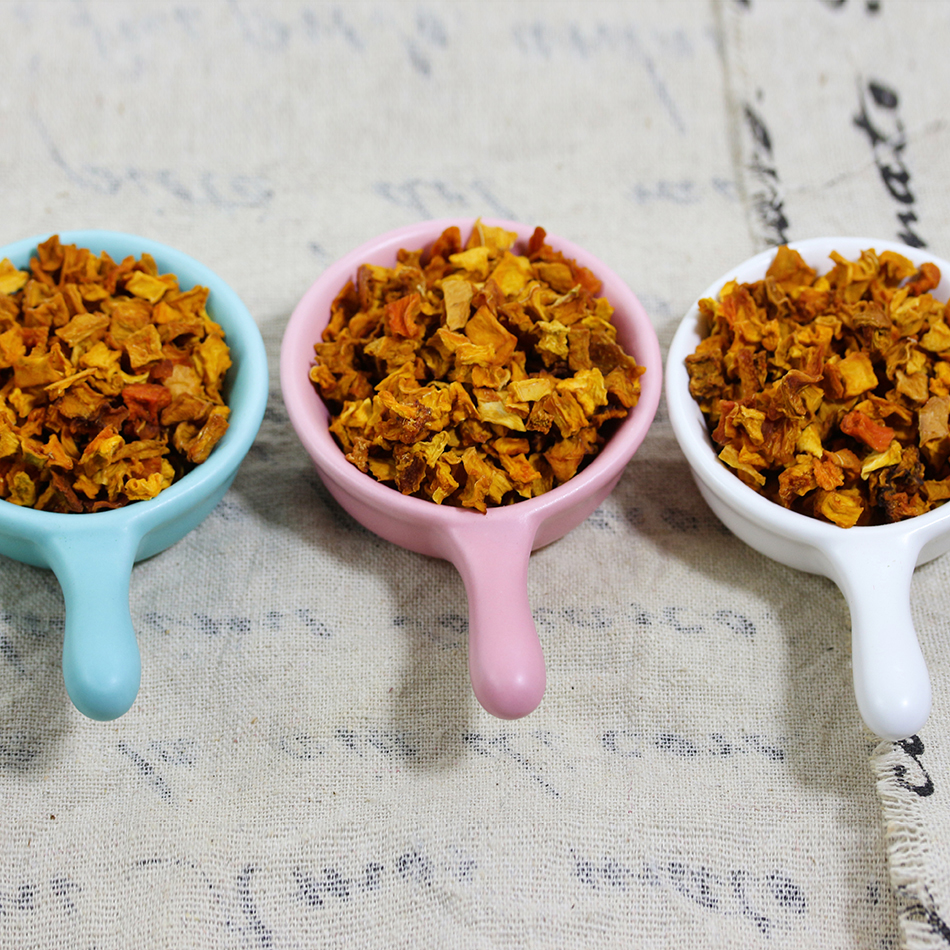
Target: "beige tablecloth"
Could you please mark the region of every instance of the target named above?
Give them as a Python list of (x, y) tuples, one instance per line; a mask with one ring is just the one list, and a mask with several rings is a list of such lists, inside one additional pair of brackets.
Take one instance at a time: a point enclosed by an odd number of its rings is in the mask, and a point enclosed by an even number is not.
[(476, 214), (524, 221), (589, 248), (628, 282), (650, 313), (664, 351), (689, 303), (715, 278), (757, 250), (791, 239), (841, 233), (912, 242), (950, 258), (950, 6), (930, 0), (730, 0), (662, 2), (74, 2), (0, 3), (1, 243), (85, 226), (127, 231), (179, 247), (232, 284), (257, 319), (271, 359), (271, 399), (260, 434), (225, 501), (186, 539), (133, 569), (130, 600), (143, 660), (143, 685), (133, 709), (115, 722), (89, 722), (70, 705), (61, 680), (62, 596), (53, 574), (4, 559), (0, 573), (0, 948), (110, 948), (531, 947), (935, 948), (950, 945), (950, 663), (943, 648), (950, 609), (950, 558), (917, 569), (912, 609), (934, 685), (934, 713), (918, 737), (883, 745), (860, 723), (851, 686), (848, 607), (831, 582), (772, 563), (726, 532), (698, 496), (663, 409), (616, 490), (583, 525), (531, 558), (528, 589), (549, 670), (544, 703), (526, 719), (500, 722), (480, 709), (468, 686), (465, 594), (454, 568), (378, 540), (332, 502), (289, 425), (276, 380), (280, 339), (293, 305), (329, 263), (377, 233), (425, 218)]

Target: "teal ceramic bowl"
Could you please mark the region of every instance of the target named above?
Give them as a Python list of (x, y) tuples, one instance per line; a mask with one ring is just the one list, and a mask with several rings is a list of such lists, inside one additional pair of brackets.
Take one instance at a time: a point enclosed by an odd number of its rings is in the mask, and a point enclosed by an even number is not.
[[(65, 605), (63, 672), (67, 692), (80, 713), (97, 720), (115, 720), (131, 707), (140, 686), (141, 660), (128, 602), (133, 563), (166, 549), (198, 525), (214, 508), (230, 486), (259, 429), (268, 396), (268, 371), (265, 349), (257, 325), (235, 292), (209, 269), (184, 253), (144, 238), (112, 231), (83, 230), (59, 233), (61, 242), (108, 253), (115, 260), (150, 253), (162, 273), (175, 273), (183, 290), (198, 285), (209, 287), (208, 314), (223, 327), (233, 363), (225, 378), (224, 397), (231, 410), (228, 430), (206, 461), (151, 500), (135, 502), (123, 508), (93, 513), (65, 514), (33, 510), (0, 500), (0, 554), (54, 572), (62, 588)], [(20, 268), (26, 267), (45, 235), (0, 247), (0, 259), (8, 258)]]

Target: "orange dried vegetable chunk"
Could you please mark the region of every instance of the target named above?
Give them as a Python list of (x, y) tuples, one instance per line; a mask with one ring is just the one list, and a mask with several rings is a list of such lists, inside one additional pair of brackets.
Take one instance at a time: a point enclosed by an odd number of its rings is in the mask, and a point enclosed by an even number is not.
[(116, 263), (105, 253), (97, 255), (75, 245), (62, 245), (56, 234), (38, 246), (27, 270), (19, 270), (7, 260), (0, 262), (0, 499), (44, 510), (77, 513), (113, 508), (153, 497), (207, 457), (227, 428), (228, 410), (219, 392), (231, 358), (221, 329), (207, 314), (208, 289), (199, 287), (182, 292), (174, 274), (160, 274), (148, 253)]
[(522, 248), (516, 234), (478, 222), (464, 243), (459, 228), (449, 227), (427, 249), (401, 250), (393, 268), (365, 264), (336, 297), (322, 341), (317, 343), (310, 378), (331, 412), (331, 431), (347, 457), (359, 469), (406, 494), (479, 511), (537, 496), (570, 479), (595, 456), (616, 424), (638, 403), (642, 368), (617, 342), (610, 303), (598, 294), (602, 286), (596, 276), (548, 245), (539, 227)]
[(793, 248), (779, 247), (763, 280), (745, 284), (727, 282), (718, 298), (699, 302), (707, 334), (686, 361), (691, 393), (702, 409), (721, 460), (745, 483), (782, 506), (843, 526), (890, 523), (926, 512), (950, 498), (950, 306), (930, 294), (940, 283), (940, 270), (930, 262), (917, 267), (899, 253), (866, 250), (853, 262), (833, 251), (831, 271), (820, 277)]

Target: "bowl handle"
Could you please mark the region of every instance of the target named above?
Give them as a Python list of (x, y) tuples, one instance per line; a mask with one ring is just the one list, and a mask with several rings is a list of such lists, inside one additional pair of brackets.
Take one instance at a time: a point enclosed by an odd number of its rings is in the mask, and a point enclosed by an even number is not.
[(895, 540), (888, 549), (876, 544), (863, 544), (855, 534), (826, 552), (834, 567), (834, 578), (849, 604), (852, 629), (852, 658), (854, 689), (859, 710), (866, 725), (881, 738), (894, 741), (906, 738), (918, 732), (926, 723), (931, 707), (931, 682), (914, 626), (910, 606), (910, 590), (918, 553), (913, 541)]
[(473, 690), (480, 704), (491, 714), (502, 719), (514, 719), (529, 715), (540, 703), (546, 687), (545, 662), (528, 601), (527, 578), (534, 531), (526, 527), (470, 525), (460, 534), (452, 560), (461, 575), (467, 594), (469, 613), (469, 668)]
[(141, 675), (141, 661), (129, 607), (130, 578), (139, 538), (129, 532), (85, 532), (57, 537), (47, 542), (47, 560), (62, 588), (65, 605), (65, 627), (62, 662), (65, 685), (71, 700), (78, 710), (91, 719), (102, 721), (116, 719), (131, 708), (138, 692)]

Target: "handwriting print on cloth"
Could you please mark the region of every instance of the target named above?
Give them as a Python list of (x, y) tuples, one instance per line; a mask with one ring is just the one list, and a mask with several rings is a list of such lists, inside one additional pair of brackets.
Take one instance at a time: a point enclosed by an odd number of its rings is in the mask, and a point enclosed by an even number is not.
[(771, 936), (777, 931), (789, 931), (805, 916), (808, 906), (805, 889), (784, 872), (774, 871), (763, 874), (755, 874), (744, 868), (717, 870), (708, 866), (679, 860), (644, 861), (636, 866), (627, 865), (614, 859), (590, 860), (573, 855), (575, 877), (593, 891), (629, 891), (641, 888), (659, 888), (692, 902), (711, 914), (747, 919), (762, 935)]
[(168, 776), (169, 771), (174, 772), (176, 768), (191, 768), (195, 763), (198, 751), (198, 741), (193, 739), (184, 738), (175, 740), (152, 741), (144, 751), (136, 748), (124, 739), (119, 741), (117, 748), (119, 753), (129, 759), (139, 774), (162, 800), (170, 805), (174, 800), (172, 785)]
[(907, 142), (903, 124), (899, 112), (899, 94), (890, 86), (876, 79), (862, 80), (858, 83), (859, 112), (854, 118), (854, 125), (866, 134), (881, 181), (890, 197), (896, 204), (896, 216), (903, 229), (896, 234), (899, 240), (912, 247), (926, 247), (926, 243), (911, 227), (918, 221), (914, 193), (911, 187), (911, 175), (904, 160), (904, 152)]
[(906, 764), (898, 763), (894, 765), (893, 770), (897, 784), (920, 797), (929, 797), (934, 793), (935, 787), (931, 777), (921, 762), (921, 757), (924, 752), (924, 745), (919, 736), (915, 735), (896, 743), (904, 752), (912, 764)]
[(783, 190), (774, 155), (771, 135), (761, 114), (747, 102), (742, 109), (743, 126), (746, 134), (749, 151), (747, 166), (752, 182), (749, 193), (759, 238), (767, 247), (787, 243), (789, 223), (785, 213)]
[(638, 603), (633, 602), (624, 607), (614, 608), (598, 605), (587, 607), (564, 606), (560, 607), (540, 607), (534, 613), (534, 618), (539, 627), (556, 627), (564, 624), (572, 628), (603, 630), (611, 628), (616, 624), (633, 622), (637, 627), (664, 628), (667, 632), (686, 637), (704, 636), (711, 629), (720, 634), (724, 630), (743, 639), (753, 639), (756, 634), (756, 626), (753, 620), (732, 609), (721, 609), (706, 611), (675, 605), (662, 606), (659, 611), (653, 611)]
[(374, 857), (363, 856), (352, 869), (336, 864), (317, 868), (299, 865), (291, 871), (295, 887), (291, 895), (292, 900), (315, 912), (329, 905), (359, 900), (366, 894), (404, 886), (425, 890), (472, 884), (479, 863), (466, 848), (448, 844), (438, 853), (432, 853), (420, 842), (391, 853), (381, 854)]

